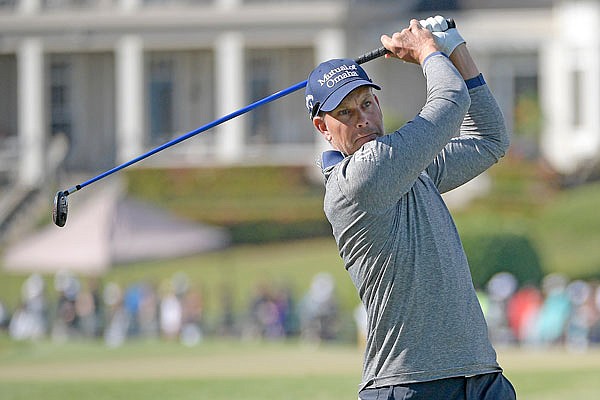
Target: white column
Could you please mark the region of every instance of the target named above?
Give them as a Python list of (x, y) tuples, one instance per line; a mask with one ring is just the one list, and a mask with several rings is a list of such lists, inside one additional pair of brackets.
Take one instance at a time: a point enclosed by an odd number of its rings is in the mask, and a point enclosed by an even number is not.
[(25, 186), (35, 186), (42, 182), (44, 174), (45, 123), (44, 112), (44, 59), (41, 38), (27, 38), (21, 44), (17, 52), (18, 74), (18, 121), (19, 150), (18, 183)]
[(346, 37), (344, 31), (340, 29), (324, 29), (318, 33), (315, 39), (315, 52), (317, 64), (330, 59), (337, 58), (346, 58)]
[(224, 9), (231, 9), (242, 5), (242, 0), (216, 0), (216, 3), (217, 7)]
[(119, 0), (118, 3), (118, 8), (119, 8), (121, 12), (126, 13), (132, 12), (137, 10), (140, 6), (142, 2), (142, 0)]
[(540, 68), (540, 94), (542, 112), (545, 117), (542, 138), (540, 142), (541, 150), (545, 157), (553, 167), (561, 171), (569, 170), (572, 168), (570, 161), (570, 155), (565, 152), (561, 151), (563, 140), (563, 130), (568, 129), (569, 108), (571, 96), (569, 84), (568, 64), (563, 54), (568, 50), (558, 39), (541, 47), (539, 64)]
[(117, 162), (122, 163), (140, 155), (144, 147), (143, 142), (144, 125), (143, 112), (144, 107), (143, 90), (144, 71), (143, 66), (143, 46), (141, 38), (135, 35), (129, 35), (121, 38), (117, 44), (116, 53), (116, 128)]
[[(219, 118), (244, 107), (244, 87), (245, 83), (244, 74), (245, 65), (243, 36), (236, 32), (229, 32), (220, 36), (216, 42), (215, 52), (216, 72), (216, 112)], [(216, 135), (216, 150), (217, 156), (220, 160), (230, 162), (238, 159), (244, 154), (244, 116), (239, 116), (219, 126)]]
[[(559, 27), (553, 40), (544, 46), (540, 59), (542, 103), (545, 119), (545, 123), (541, 145), (542, 152), (551, 165), (560, 172), (569, 174), (591, 162), (600, 155), (600, 114), (598, 110), (600, 106), (600, 58), (599, 54), (600, 42), (593, 32), (600, 19), (600, 6), (595, 2), (582, 2), (562, 3), (554, 10), (556, 23)], [(578, 21), (575, 26), (563, 24), (559, 21)], [(573, 102), (576, 96), (578, 105)], [(579, 76), (579, 81), (573, 78)]]
[[(316, 62), (315, 66), (327, 60), (335, 58), (346, 58), (346, 41), (344, 31), (340, 29), (326, 29), (319, 32), (315, 39), (315, 56)], [(315, 133), (315, 152), (320, 155), (323, 151), (331, 149), (331, 147), (320, 133)]]
[(17, 2), (18, 12), (24, 14), (34, 14), (38, 12), (41, 8), (41, 0), (19, 0), (21, 1)]
[[(585, 26), (585, 30), (578, 33), (572, 31), (571, 42), (575, 44), (578, 40), (582, 45), (578, 53), (576, 68), (581, 71), (581, 80), (578, 93), (579, 97), (578, 103), (581, 108), (582, 127), (576, 145), (576, 151), (581, 162), (584, 167), (595, 163), (600, 156), (600, 115), (598, 111), (600, 107), (600, 40), (595, 32), (600, 20), (600, 6), (597, 1), (582, 2), (581, 16), (577, 21)], [(582, 34), (585, 40), (581, 39)]]

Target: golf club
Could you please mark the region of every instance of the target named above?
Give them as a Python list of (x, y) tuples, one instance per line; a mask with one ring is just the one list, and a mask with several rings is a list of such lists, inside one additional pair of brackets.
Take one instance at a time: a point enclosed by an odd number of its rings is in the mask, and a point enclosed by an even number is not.
[[(212, 128), (263, 105), (271, 102), (303, 88), (307, 85), (307, 79), (287, 88), (270, 95), (251, 104), (204, 125), (163, 144), (133, 159), (106, 171), (84, 182), (65, 190), (58, 191), (54, 198), (52, 214), (53, 221), (57, 226), (62, 227), (66, 224), (68, 212), (68, 204), (67, 197), (89, 185), (117, 172), (159, 152)], [(388, 51), (383, 46), (370, 52), (364, 54), (354, 60), (358, 64), (362, 64), (385, 55)], [(452, 19), (447, 19), (448, 29), (454, 28), (456, 25)]]

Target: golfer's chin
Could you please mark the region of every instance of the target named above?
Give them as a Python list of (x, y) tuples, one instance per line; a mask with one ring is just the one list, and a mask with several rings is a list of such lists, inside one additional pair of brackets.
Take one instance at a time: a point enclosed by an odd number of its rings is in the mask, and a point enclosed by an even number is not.
[(379, 135), (375, 133), (369, 135), (361, 137), (355, 142), (356, 144), (356, 148), (358, 149), (364, 145), (365, 144), (376, 139)]

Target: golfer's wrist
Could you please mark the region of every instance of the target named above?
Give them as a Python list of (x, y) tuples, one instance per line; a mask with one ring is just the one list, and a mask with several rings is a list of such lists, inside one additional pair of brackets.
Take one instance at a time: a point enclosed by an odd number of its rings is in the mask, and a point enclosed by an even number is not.
[(462, 76), (464, 80), (468, 80), (477, 77), (480, 73), (465, 44), (463, 43), (456, 47), (456, 48), (449, 57), (452, 62)]
[(442, 53), (437, 46), (433, 45), (427, 47), (420, 53), (419, 62), (419, 63), (422, 67), (428, 59), (432, 56), (438, 53), (442, 55)]
[(425, 65), (429, 60), (430, 59), (435, 56), (442, 56), (448, 58), (446, 54), (439, 50), (437, 50), (427, 55), (423, 60), (421, 64), (422, 67), (426, 66)]

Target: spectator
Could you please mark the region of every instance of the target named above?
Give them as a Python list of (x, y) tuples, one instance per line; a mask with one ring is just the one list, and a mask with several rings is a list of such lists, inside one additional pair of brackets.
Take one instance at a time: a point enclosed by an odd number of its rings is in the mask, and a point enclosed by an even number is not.
[(80, 291), (75, 301), (75, 308), (77, 317), (79, 321), (79, 326), (82, 334), (86, 337), (99, 337), (101, 333), (102, 323), (101, 303), (99, 289), (99, 284), (97, 279), (92, 278), (88, 281), (88, 285), (86, 289)]
[(160, 330), (162, 337), (168, 340), (175, 340), (179, 337), (182, 321), (182, 308), (181, 303), (174, 290), (171, 286), (167, 284), (164, 289), (160, 302), (160, 310), (159, 314), (160, 322)]
[(26, 279), (21, 288), (21, 301), (20, 305), (14, 313), (8, 325), (9, 333), (12, 338), (16, 340), (20, 340), (41, 339), (47, 334), (47, 301), (45, 295), (45, 284), (41, 276), (37, 274), (33, 274)]
[(104, 332), (104, 339), (107, 346), (112, 347), (117, 347), (123, 344), (127, 337), (129, 322), (129, 317), (123, 306), (123, 300), (122, 291), (119, 285), (115, 283), (110, 283), (106, 285), (103, 294), (103, 300), (106, 306), (107, 311), (107, 319), (106, 328)]
[(522, 342), (531, 337), (539, 311), (543, 302), (543, 298), (540, 290), (533, 286), (527, 285), (516, 292), (512, 298), (508, 300), (507, 311), (507, 318), (509, 326), (518, 342)]
[(544, 278), (542, 285), (542, 289), (545, 295), (545, 300), (540, 310), (536, 324), (536, 328), (532, 340), (534, 344), (545, 345), (556, 344), (560, 342), (563, 337), (571, 308), (570, 300), (566, 292), (567, 278), (559, 274), (550, 274)]
[(281, 311), (276, 302), (272, 290), (269, 285), (265, 283), (260, 283), (256, 289), (256, 293), (253, 298), (250, 305), (249, 322), (245, 335), (250, 337), (269, 338), (280, 338), (284, 336), (284, 329), (281, 315)]
[(565, 335), (565, 340), (567, 348), (574, 351), (584, 351), (588, 349), (591, 328), (595, 318), (594, 305), (592, 301), (592, 286), (582, 280), (577, 280), (567, 284), (566, 291), (572, 306), (572, 311), (567, 323)]
[(317, 274), (313, 279), (310, 288), (302, 300), (300, 307), (300, 316), (302, 337), (310, 341), (332, 340), (336, 337), (337, 331), (338, 307), (335, 295), (335, 282), (332, 276), (328, 273), (323, 272)]
[(158, 307), (159, 303), (159, 298), (154, 286), (151, 284), (146, 283), (141, 285), (141, 296), (138, 311), (138, 321), (140, 336), (146, 338), (154, 338), (159, 336), (159, 311)]
[(194, 289), (188, 289), (183, 296), (182, 305), (182, 318), (181, 341), (184, 345), (191, 346), (198, 344), (203, 338), (202, 326), (203, 308), (202, 298), (200, 292)]
[(2, 301), (0, 301), (0, 330), (8, 327), (8, 324), (10, 320), (10, 318), (7, 307), (6, 307)]
[(233, 291), (229, 285), (224, 284), (219, 292), (220, 304), (220, 316), (218, 321), (217, 330), (218, 335), (224, 337), (234, 336), (238, 334), (235, 322), (235, 316), (233, 302)]
[(515, 277), (511, 273), (505, 272), (501, 272), (494, 275), (489, 281), (487, 285), (488, 295), (487, 319), (489, 334), (493, 342), (505, 344), (513, 343), (515, 339), (508, 325), (507, 316), (507, 302), (516, 290), (518, 283)]

